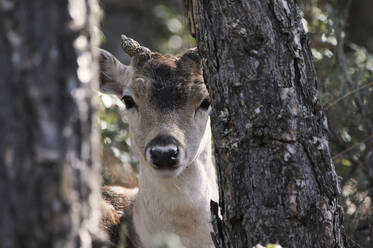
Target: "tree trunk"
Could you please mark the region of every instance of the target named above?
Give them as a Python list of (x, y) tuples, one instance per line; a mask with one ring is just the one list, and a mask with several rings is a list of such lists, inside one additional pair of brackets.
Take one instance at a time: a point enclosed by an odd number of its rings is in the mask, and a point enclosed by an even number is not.
[(1, 0), (0, 5), (0, 138), (0, 246), (4, 248), (35, 247), (91, 247), (91, 233), (98, 223), (98, 218), (96, 208), (99, 191), (99, 172), (97, 152), (98, 137), (95, 125), (95, 108), (92, 99), (97, 82), (96, 77), (97, 66), (94, 59), (92, 31), (95, 18), (93, 14), (96, 4), (95, 0), (65, 0), (53, 1), (47, 0), (15, 1)]
[(204, 77), (209, 86), (213, 107), (212, 122), (220, 192), (220, 205), (223, 220), (219, 221), (216, 207), (212, 206), (217, 247), (252, 247), (257, 244), (278, 243), (284, 247), (348, 247), (344, 239), (342, 223), (343, 213), (337, 201), (337, 197), (340, 191), (337, 178), (330, 154), (327, 139), (327, 122), (317, 96), (317, 84), (310, 47), (301, 22), (301, 13), (294, 0), (269, 0), (233, 1), (226, 0), (208, 1), (188, 0), (187, 4), (189, 19), (193, 21), (192, 30), (194, 29), (199, 50), (204, 59)]

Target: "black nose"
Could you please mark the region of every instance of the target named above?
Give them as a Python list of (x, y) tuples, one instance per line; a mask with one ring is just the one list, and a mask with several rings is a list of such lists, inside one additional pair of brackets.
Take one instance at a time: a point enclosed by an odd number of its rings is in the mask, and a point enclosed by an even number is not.
[(150, 149), (150, 153), (152, 162), (155, 165), (159, 168), (167, 168), (175, 166), (179, 161), (179, 151), (177, 147), (175, 146), (155, 146)]

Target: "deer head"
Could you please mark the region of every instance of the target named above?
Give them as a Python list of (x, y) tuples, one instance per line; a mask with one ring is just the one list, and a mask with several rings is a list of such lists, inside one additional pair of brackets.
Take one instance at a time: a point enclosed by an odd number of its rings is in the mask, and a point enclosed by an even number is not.
[(122, 48), (131, 58), (131, 65), (125, 65), (120, 62), (111, 54), (104, 50), (100, 50), (100, 88), (102, 92), (116, 95), (125, 103), (125, 110), (129, 123), (131, 143), (140, 160), (140, 170), (153, 170), (161, 177), (176, 177), (197, 158), (204, 146), (210, 144), (210, 133), (209, 120), (210, 104), (208, 92), (202, 76), (201, 60), (196, 49), (191, 49), (181, 56), (164, 55), (154, 52), (140, 45), (135, 41), (122, 35)]

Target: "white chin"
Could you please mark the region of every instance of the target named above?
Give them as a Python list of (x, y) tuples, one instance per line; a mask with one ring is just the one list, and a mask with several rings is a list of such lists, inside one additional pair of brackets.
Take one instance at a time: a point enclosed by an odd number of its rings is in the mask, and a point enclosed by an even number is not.
[(181, 173), (184, 169), (185, 168), (181, 166), (174, 169), (155, 169), (157, 174), (161, 177), (164, 178), (171, 178), (176, 177), (181, 174)]

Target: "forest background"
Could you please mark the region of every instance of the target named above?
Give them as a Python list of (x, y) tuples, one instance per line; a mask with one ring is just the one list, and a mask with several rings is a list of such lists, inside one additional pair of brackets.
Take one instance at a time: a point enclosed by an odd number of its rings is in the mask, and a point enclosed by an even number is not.
[[(344, 209), (344, 224), (347, 234), (362, 247), (373, 247), (373, 119), (373, 14), (373, 0), (348, 1), (326, 0), (303, 0), (298, 2), (303, 12), (303, 24), (309, 38), (317, 73), (320, 99), (328, 118), (330, 147), (336, 170), (340, 178), (342, 191), (340, 202)], [(129, 58), (120, 48), (120, 34), (124, 34), (135, 39), (152, 50), (164, 53), (178, 54), (195, 45), (195, 41), (190, 35), (184, 8), (180, 0), (159, 0), (155, 1), (135, 0), (102, 0), (100, 16), (101, 26), (99, 31), (101, 46), (111, 52), (124, 63), (129, 63)], [(106, 95), (100, 95), (100, 125), (102, 145), (103, 184), (115, 184), (131, 187), (136, 185), (137, 160), (131, 151), (126, 117), (121, 113), (122, 103), (114, 98)]]

